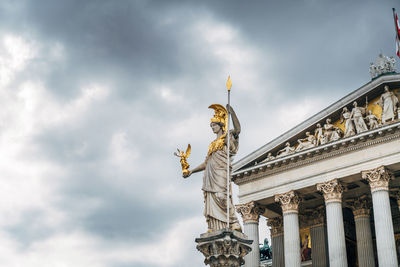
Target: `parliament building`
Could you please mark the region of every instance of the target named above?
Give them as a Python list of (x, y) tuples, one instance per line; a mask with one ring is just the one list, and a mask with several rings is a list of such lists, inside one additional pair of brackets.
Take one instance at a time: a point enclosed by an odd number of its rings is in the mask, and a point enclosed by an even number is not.
[(259, 218), (264, 215), (271, 233), (272, 257), (272, 267), (298, 267), (302, 266), (325, 267), (367, 266), (398, 267), (400, 251), (400, 74), (395, 72), (395, 59), (381, 54), (370, 68), (371, 80), (367, 83), (242, 159), (234, 163), (233, 168), (232, 179), (239, 189), (239, 203), (236, 207), (243, 219), (245, 234), (253, 241), (252, 250), (245, 258), (245, 267), (271, 266), (260, 263), (259, 234)]

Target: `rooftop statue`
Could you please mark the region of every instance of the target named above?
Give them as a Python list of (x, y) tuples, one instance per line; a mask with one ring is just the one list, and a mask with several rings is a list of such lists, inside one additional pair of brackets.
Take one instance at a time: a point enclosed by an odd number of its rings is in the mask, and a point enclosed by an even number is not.
[(333, 132), (334, 132), (335, 128), (333, 124), (331, 124), (331, 119), (329, 118), (326, 119), (326, 124), (324, 124), (324, 132), (325, 142), (327, 143), (331, 141)]
[(267, 158), (262, 161), (263, 162), (269, 161), (275, 159), (275, 158), (270, 151), (267, 155)]
[(291, 147), (289, 142), (286, 142), (285, 147), (282, 149), (278, 151), (277, 156), (277, 157), (281, 157), (291, 154), (295, 153), (295, 148)]
[(385, 84), (384, 88), (384, 92), (381, 96), (378, 103), (382, 108), (382, 111), (381, 120), (383, 124), (387, 122), (388, 121), (394, 121), (396, 113), (397, 106), (399, 102), (398, 98), (389, 90), (389, 86)]
[[(204, 198), (205, 207), (204, 212), (208, 226), (208, 232), (227, 228), (227, 164), (231, 165), (233, 156), (238, 152), (239, 136), (241, 129), (239, 121), (232, 107), (228, 106), (230, 115), (232, 115), (233, 129), (229, 131), (229, 143), (230, 163), (227, 159), (227, 154), (228, 146), (227, 141), (228, 113), (226, 108), (218, 104), (212, 104), (209, 108), (214, 109), (215, 114), (211, 121), (210, 126), (212, 130), (216, 135), (216, 139), (210, 143), (207, 156), (204, 162), (195, 168), (183, 174), (183, 178), (188, 178), (192, 174), (197, 172), (204, 171), (203, 178), (203, 185), (202, 187)], [(231, 193), (229, 194), (229, 228), (241, 231), (241, 227), (235, 214)]]
[(326, 143), (326, 140), (324, 134), (323, 129), (320, 123), (319, 122), (316, 126), (317, 128), (313, 131), (315, 132), (316, 142), (317, 145), (321, 145)]
[(373, 114), (371, 110), (369, 110), (368, 113), (367, 117), (366, 115), (366, 120), (370, 130), (372, 129), (376, 129), (376, 128), (380, 127), (380, 125), (378, 121), (379, 120), (377, 116)]
[(393, 56), (389, 57), (382, 55), (384, 54), (379, 54), (374, 65), (371, 61), (369, 71), (372, 79), (373, 79), (383, 74), (387, 73), (391, 73), (395, 72), (395, 64), (396, 60)]
[(306, 132), (306, 138), (297, 140), (298, 144), (298, 145), (295, 151), (297, 152), (308, 148), (315, 147), (316, 145), (316, 139), (310, 132)]
[(358, 133), (361, 133), (367, 131), (368, 129), (366, 125), (363, 117), (366, 112), (366, 108), (360, 107), (358, 107), (358, 105), (356, 101), (354, 101), (353, 104), (353, 108), (351, 112), (351, 118), (354, 122), (355, 127), (358, 135)]
[(344, 137), (348, 137), (353, 135), (355, 134), (355, 130), (353, 122), (351, 116), (351, 112), (346, 108), (348, 107), (344, 107), (342, 112), (341, 115), (341, 122), (339, 123), (345, 123), (345, 128)]

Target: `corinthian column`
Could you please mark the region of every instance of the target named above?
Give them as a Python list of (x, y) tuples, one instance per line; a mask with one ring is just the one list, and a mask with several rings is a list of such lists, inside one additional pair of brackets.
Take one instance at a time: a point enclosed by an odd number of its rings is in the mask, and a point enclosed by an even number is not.
[(280, 203), (282, 208), (283, 215), (284, 231), (284, 242), (285, 266), (290, 267), (301, 267), (300, 246), (299, 224), (298, 215), (298, 208), (300, 199), (297, 193), (292, 190), (286, 193), (277, 195), (275, 197), (275, 201)]
[(243, 220), (244, 226), (244, 232), (250, 240), (253, 240), (251, 252), (245, 256), (245, 267), (259, 267), (260, 263), (259, 238), (259, 216), (266, 210), (258, 204), (253, 201), (245, 204), (236, 205), (237, 212), (241, 214)]
[(347, 267), (347, 260), (344, 227), (342, 211), (342, 193), (344, 188), (337, 179), (336, 179), (323, 183), (317, 184), (317, 190), (323, 192), (325, 201), (326, 209), (327, 226), (328, 238), (328, 246), (330, 267)]
[(382, 166), (375, 169), (362, 172), (362, 178), (368, 180), (371, 190), (373, 206), (376, 237), (379, 266), (391, 267), (398, 266), (395, 243), (392, 219), (389, 195), (389, 181), (392, 177), (392, 174), (383, 166)]
[(285, 267), (284, 262), (284, 251), (283, 230), (283, 222), (281, 217), (276, 217), (267, 220), (267, 226), (271, 227), (270, 233), (271, 231), (272, 247), (272, 267)]
[(357, 251), (359, 267), (375, 267), (374, 255), (373, 248), (372, 237), (370, 225), (370, 204), (368, 199), (364, 197), (364, 198), (357, 199), (350, 201), (354, 216), (355, 225), (356, 229), (357, 247)]

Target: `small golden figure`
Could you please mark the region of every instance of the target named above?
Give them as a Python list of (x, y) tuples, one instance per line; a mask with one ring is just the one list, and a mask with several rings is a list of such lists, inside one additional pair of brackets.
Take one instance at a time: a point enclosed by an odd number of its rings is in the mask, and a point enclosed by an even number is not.
[(178, 153), (174, 152), (174, 155), (178, 157), (180, 157), (180, 161), (182, 169), (182, 174), (184, 175), (188, 175), (189, 173), (189, 169), (190, 165), (188, 164), (187, 159), (189, 156), (191, 152), (191, 147), (189, 143), (186, 152), (185, 154), (185, 152), (178, 149), (177, 148)]

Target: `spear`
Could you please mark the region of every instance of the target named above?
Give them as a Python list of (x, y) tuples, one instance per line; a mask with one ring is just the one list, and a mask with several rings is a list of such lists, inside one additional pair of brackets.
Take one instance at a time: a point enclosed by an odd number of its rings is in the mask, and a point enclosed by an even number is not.
[(230, 197), (229, 199), (230, 193), (229, 195), (230, 189), (230, 152), (229, 154), (230, 146), (230, 135), (229, 131), (230, 111), (230, 92), (232, 85), (231, 79), (229, 74), (228, 79), (226, 84), (228, 93), (228, 100), (227, 117), (228, 115), (227, 122), (227, 170), (227, 226), (228, 230), (230, 228), (229, 223), (230, 211), (229, 213), (230, 205)]

